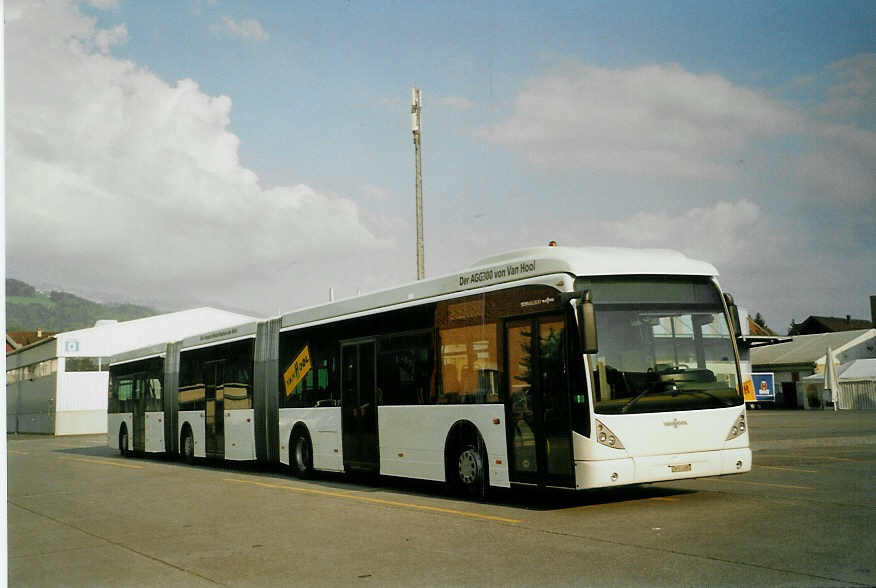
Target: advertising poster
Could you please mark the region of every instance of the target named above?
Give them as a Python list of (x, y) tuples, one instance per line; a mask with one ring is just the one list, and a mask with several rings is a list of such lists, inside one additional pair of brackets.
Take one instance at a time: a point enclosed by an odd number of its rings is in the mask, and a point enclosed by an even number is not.
[(775, 401), (775, 388), (774, 373), (751, 373), (754, 387), (756, 400), (760, 402), (766, 401), (771, 402)]

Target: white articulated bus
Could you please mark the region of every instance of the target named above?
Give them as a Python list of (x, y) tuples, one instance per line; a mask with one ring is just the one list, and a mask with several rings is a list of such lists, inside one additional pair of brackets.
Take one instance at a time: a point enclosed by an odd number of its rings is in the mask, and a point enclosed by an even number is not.
[(714, 266), (671, 251), (602, 248), (537, 247), (490, 257), (458, 273), (292, 312), (276, 318), (120, 356), (111, 362), (109, 444), (123, 451), (165, 452), (174, 455), (284, 463), (299, 477), (316, 471), (371, 471), (383, 475), (442, 481), (468, 494), (483, 495), (492, 486), (528, 485), (580, 489), (747, 472), (752, 465), (735, 338), (738, 322), (731, 296), (721, 293)]

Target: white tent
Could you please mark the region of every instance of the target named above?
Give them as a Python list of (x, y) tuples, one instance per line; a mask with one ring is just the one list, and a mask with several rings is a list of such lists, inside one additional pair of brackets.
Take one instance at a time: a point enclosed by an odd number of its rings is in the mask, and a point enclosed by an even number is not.
[[(837, 396), (836, 406), (840, 409), (876, 409), (876, 359), (858, 359), (836, 366)], [(823, 373), (817, 373), (803, 379), (798, 385), (803, 387), (808, 392), (812, 387), (823, 388), (825, 377)]]
[(835, 355), (830, 347), (828, 347), (825, 357), (824, 382), (825, 394), (825, 400), (831, 402), (835, 412), (837, 410), (838, 390), (839, 384), (836, 371), (836, 360)]

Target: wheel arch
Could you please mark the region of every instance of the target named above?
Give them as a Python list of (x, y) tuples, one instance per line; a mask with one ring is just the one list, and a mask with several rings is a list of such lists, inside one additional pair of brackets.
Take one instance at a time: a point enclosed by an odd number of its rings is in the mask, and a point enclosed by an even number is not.
[(295, 422), (290, 431), (290, 437), (289, 435), (290, 442), (294, 437), (297, 433), (301, 433), (307, 437), (312, 441), (308, 426), (304, 421), (299, 420)]
[(457, 421), (451, 426), (445, 439), (444, 452), (445, 476), (445, 481), (449, 482), (450, 473), (455, 469), (454, 461), (456, 457), (456, 452), (466, 443), (474, 443), (486, 453), (486, 444), (483, 436), (477, 426), (469, 420), (462, 419)]
[(194, 441), (193, 427), (187, 419), (181, 423), (179, 430), (179, 451), (182, 452), (183, 440), (186, 434), (192, 435)]
[[(314, 449), (313, 440), (308, 427), (304, 421), (297, 421), (293, 426), (290, 431), (288, 443), (288, 452), (289, 468), (296, 477), (307, 479), (313, 475), (313, 455)], [(300, 437), (305, 440), (305, 445), (308, 449), (309, 457), (305, 458), (303, 464), (299, 464), (295, 454), (297, 450), (295, 440)]]
[(297, 434), (301, 434), (309, 440), (312, 447), (313, 443), (313, 439), (307, 424), (301, 420), (297, 420), (290, 429), (287, 446), (287, 451), (290, 456), (293, 449), (292, 442)]
[[(122, 421), (119, 425), (116, 437), (118, 441), (119, 449), (123, 453), (129, 450), (130, 442), (130, 433), (126, 422)], [(125, 447), (122, 447), (121, 443), (123, 433), (127, 439), (127, 443)]]

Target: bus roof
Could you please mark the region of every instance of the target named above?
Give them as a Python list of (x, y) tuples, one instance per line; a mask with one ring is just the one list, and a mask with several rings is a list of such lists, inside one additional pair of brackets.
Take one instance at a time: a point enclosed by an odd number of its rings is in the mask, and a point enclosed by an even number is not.
[(470, 267), (455, 273), (414, 282), (384, 290), (292, 311), (281, 316), (281, 328), (336, 318), (344, 315), (453, 294), (501, 284), (560, 274), (576, 276), (661, 275), (717, 277), (718, 273), (715, 267), (708, 263), (692, 259), (677, 251), (664, 249), (638, 249), (607, 247), (571, 247), (546, 246), (514, 250), (482, 259)]
[(211, 346), (256, 336), (259, 321), (241, 324), (188, 337), (181, 342), (181, 351)]
[(166, 343), (160, 343), (116, 354), (110, 357), (110, 366), (114, 365), (163, 356), (166, 352)]
[[(712, 264), (690, 258), (677, 251), (664, 249), (641, 249), (606, 247), (551, 247), (545, 246), (514, 250), (481, 259), (468, 268), (454, 273), (413, 282), (383, 290), (291, 311), (280, 316), (281, 329), (340, 318), (347, 315), (456, 294), (463, 295), (467, 292), (519, 281), (530, 281), (560, 274), (573, 277), (636, 275), (662, 275), (715, 277), (719, 274)], [(259, 320), (184, 338), (181, 343), (181, 350), (212, 346), (239, 339), (255, 336)], [(146, 358), (164, 353), (163, 345), (143, 348), (112, 356), (111, 364)]]

